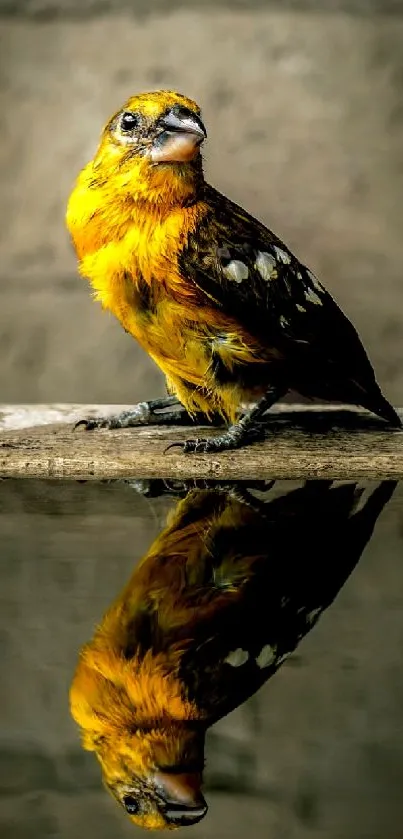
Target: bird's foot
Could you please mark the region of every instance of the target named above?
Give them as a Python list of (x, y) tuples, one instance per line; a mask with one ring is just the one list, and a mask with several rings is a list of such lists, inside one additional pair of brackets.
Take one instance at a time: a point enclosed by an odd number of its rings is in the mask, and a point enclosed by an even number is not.
[(165, 450), (165, 452), (174, 447), (182, 448), (183, 453), (216, 453), (224, 451), (238, 449), (251, 444), (264, 437), (264, 425), (261, 423), (252, 423), (250, 422), (243, 424), (242, 421), (229, 427), (224, 434), (214, 437), (189, 439), (183, 442), (178, 442), (170, 444)]
[[(74, 426), (75, 429), (81, 426), (87, 431), (101, 428), (110, 429), (119, 429), (138, 426), (172, 424), (182, 422), (185, 417), (189, 417), (182, 405), (177, 401), (175, 397), (168, 396), (162, 398), (138, 403), (128, 410), (124, 411), (119, 414), (103, 417), (93, 417), (80, 419)], [(171, 407), (171, 410), (164, 410)]]

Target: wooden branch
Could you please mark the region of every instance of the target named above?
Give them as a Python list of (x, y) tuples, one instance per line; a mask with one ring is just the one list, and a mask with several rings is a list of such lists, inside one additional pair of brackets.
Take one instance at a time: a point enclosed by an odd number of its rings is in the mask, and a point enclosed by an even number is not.
[(143, 427), (119, 430), (73, 431), (73, 422), (84, 416), (115, 413), (130, 406), (59, 405), (38, 405), (0, 406), (0, 477), (26, 477), (86, 479), (135, 477), (142, 478), (263, 479), (307, 479), (311, 478), (358, 479), (403, 479), (403, 432), (389, 429), (370, 414), (345, 407), (293, 405), (285, 404), (271, 410), (266, 440), (231, 453), (185, 455), (177, 448), (164, 454), (164, 450), (169, 443), (190, 437), (216, 435), (220, 430), (209, 427)]

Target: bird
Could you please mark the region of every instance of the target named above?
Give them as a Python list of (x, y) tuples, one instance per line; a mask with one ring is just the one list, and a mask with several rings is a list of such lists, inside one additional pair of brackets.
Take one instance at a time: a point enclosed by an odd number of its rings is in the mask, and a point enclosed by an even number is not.
[[(82, 734), (82, 747), (94, 752), (100, 764), (105, 787), (136, 824), (153, 831), (194, 825), (207, 815), (207, 803), (203, 793), (206, 730), (254, 694), (276, 672), (333, 601), (357, 563), (372, 533), (379, 515), (392, 496), (397, 482), (382, 481), (365, 496), (364, 489), (355, 483), (340, 484), (317, 479), (283, 494), (274, 481), (261, 489), (242, 484), (205, 482), (203, 488), (168, 489), (174, 500), (165, 525), (97, 626), (92, 639), (82, 646), (70, 688), (70, 711)], [(158, 481), (156, 492), (146, 486), (146, 494), (153, 498), (163, 493)]]
[(77, 256), (80, 274), (89, 280), (95, 298), (119, 320), (125, 330), (136, 339), (165, 375), (167, 396), (144, 402), (116, 416), (78, 420), (86, 428), (124, 428), (145, 423), (172, 423), (180, 410), (192, 421), (200, 415), (211, 422), (221, 422), (225, 429), (214, 436), (173, 443), (186, 452), (216, 452), (243, 447), (264, 435), (268, 409), (292, 390), (305, 398), (361, 406), (384, 420), (387, 427), (401, 428), (401, 419), (382, 393), (358, 333), (320, 281), (273, 232), (205, 180), (201, 148), (208, 135), (197, 103), (176, 91), (162, 90), (134, 95), (106, 122), (95, 156), (80, 173), (67, 203), (66, 222)]

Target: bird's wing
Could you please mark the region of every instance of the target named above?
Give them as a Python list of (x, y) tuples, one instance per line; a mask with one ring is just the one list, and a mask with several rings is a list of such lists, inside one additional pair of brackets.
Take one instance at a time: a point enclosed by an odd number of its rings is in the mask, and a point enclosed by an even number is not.
[(315, 355), (320, 365), (336, 365), (340, 371), (345, 370), (352, 379), (358, 379), (363, 387), (374, 383), (372, 368), (355, 329), (326, 290), (307, 267), (301, 264), (285, 245), (263, 225), (223, 195), (208, 187), (206, 195), (208, 210), (191, 236), (182, 252), (180, 266), (183, 276), (193, 283), (218, 308), (258, 341), (263, 350), (275, 347), (290, 361), (294, 357), (305, 358), (309, 352), (311, 363)]
[[(204, 622), (203, 610), (199, 610), (197, 617), (201, 630), (196, 642), (182, 658), (182, 675), (190, 697), (209, 714), (209, 724), (228, 713), (250, 696), (275, 673), (287, 656), (295, 650), (304, 636), (309, 633), (325, 609), (333, 602), (356, 565), (373, 532), (378, 517), (393, 494), (397, 482), (384, 481), (363, 500), (364, 490), (354, 483), (332, 485), (331, 481), (306, 481), (302, 487), (277, 497), (268, 495), (260, 509), (254, 513), (248, 503), (243, 505), (228, 494), (221, 518), (215, 518), (206, 534), (206, 545), (215, 565), (214, 585), (234, 585), (234, 604), (223, 608), (218, 587), (216, 594), (217, 606)], [(240, 584), (240, 595), (237, 599), (235, 588)], [(237, 578), (238, 567), (245, 572)]]

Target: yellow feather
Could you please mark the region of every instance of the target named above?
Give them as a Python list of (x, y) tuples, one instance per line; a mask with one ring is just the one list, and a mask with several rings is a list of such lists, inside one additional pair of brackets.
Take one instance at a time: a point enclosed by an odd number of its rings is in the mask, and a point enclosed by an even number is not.
[[(197, 171), (190, 164), (153, 165), (147, 157), (128, 155), (127, 148), (114, 139), (114, 116), (105, 127), (96, 157), (83, 170), (70, 197), (66, 219), (80, 263), (80, 273), (90, 281), (96, 299), (116, 316), (123, 326), (149, 354), (166, 376), (168, 390), (176, 396), (189, 412), (220, 413), (225, 420), (234, 421), (241, 401), (246, 397), (236, 385), (217, 385), (211, 369), (211, 345), (220, 330), (228, 335), (225, 346), (218, 343), (214, 350), (231, 367), (237, 362), (259, 361), (250, 338), (246, 342), (232, 320), (211, 305), (206, 296), (203, 307), (194, 285), (180, 274), (178, 262), (181, 251), (208, 210), (202, 199), (186, 207), (186, 202), (193, 193)], [(187, 98), (169, 91), (156, 94), (146, 94), (131, 98), (124, 108), (140, 111), (154, 120), (168, 107), (178, 103), (199, 112), (196, 104)], [(138, 285), (141, 281), (152, 289), (154, 308), (145, 315), (138, 303)]]

